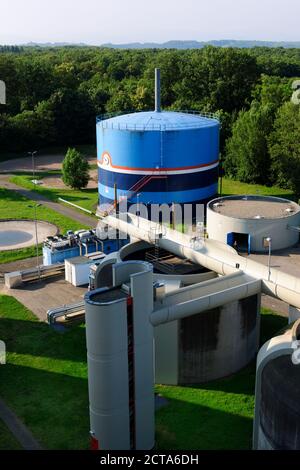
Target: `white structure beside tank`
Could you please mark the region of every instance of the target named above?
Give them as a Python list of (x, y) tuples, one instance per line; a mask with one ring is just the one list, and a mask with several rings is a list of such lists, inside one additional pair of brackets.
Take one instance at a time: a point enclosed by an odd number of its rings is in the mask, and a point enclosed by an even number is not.
[(258, 354), (257, 359), (255, 400), (255, 411), (253, 435), (253, 449), (258, 450), (299, 450), (300, 442), (299, 398), (300, 380), (300, 319), (289, 325), (282, 331), (263, 345)]
[(105, 258), (105, 254), (102, 252), (96, 252), (83, 256), (79, 256), (71, 258), (65, 260), (65, 280), (75, 286), (82, 286), (88, 284), (89, 280), (90, 267), (96, 262), (99, 262)]
[(300, 206), (294, 202), (281, 198), (265, 196), (251, 195), (238, 195), (218, 198), (211, 201), (207, 206), (207, 230), (209, 238), (237, 247), (238, 250), (252, 252), (268, 252), (268, 247), (267, 238), (271, 238), (272, 250), (280, 250), (295, 245), (299, 241), (300, 223)]

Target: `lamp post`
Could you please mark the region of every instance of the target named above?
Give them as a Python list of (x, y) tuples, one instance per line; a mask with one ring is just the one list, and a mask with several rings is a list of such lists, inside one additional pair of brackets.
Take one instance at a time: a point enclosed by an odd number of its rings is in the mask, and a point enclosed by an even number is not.
[(268, 244), (268, 280), (270, 280), (271, 270), (271, 252), (272, 242), (272, 238), (267, 236), (266, 241)]
[(27, 207), (34, 208), (34, 215), (35, 229), (35, 233), (36, 251), (36, 261), (38, 273), (38, 279), (40, 282), (41, 277), (39, 261), (38, 235), (37, 224), (37, 207), (41, 206), (41, 204), (33, 204), (35, 205), (30, 205)]
[(33, 180), (33, 184), (35, 184), (35, 161), (34, 159), (37, 153), (37, 151), (32, 151), (27, 153), (29, 154), (27, 155), (31, 156), (32, 160), (32, 166)]

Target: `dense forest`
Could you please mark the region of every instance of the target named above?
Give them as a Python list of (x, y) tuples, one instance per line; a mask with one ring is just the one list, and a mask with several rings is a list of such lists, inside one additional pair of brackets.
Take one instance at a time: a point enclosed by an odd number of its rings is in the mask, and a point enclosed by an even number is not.
[(147, 110), (154, 108), (154, 67), (160, 67), (162, 78), (162, 105), (164, 109), (179, 110), (193, 110), (218, 113), (222, 124), (221, 153), (225, 171), (228, 176), (242, 181), (275, 184), (291, 188), (300, 196), (300, 106), (291, 102), (292, 86), (296, 78), (300, 78), (300, 49), (291, 49), (258, 47), (250, 49), (222, 48), (208, 46), (198, 50), (161, 50), (157, 49), (125, 50), (91, 47), (64, 47), (58, 48), (18, 47), (0, 47), (0, 78), (7, 84), (7, 106), (0, 105), (0, 153), (24, 151), (57, 145), (73, 145), (95, 142), (95, 118), (98, 114)]

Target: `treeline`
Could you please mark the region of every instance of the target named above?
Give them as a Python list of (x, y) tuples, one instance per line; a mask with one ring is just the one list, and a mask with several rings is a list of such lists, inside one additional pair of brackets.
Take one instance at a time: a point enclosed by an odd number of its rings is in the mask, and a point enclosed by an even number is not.
[(4, 53), (8, 52), (15, 53), (20, 53), (24, 51), (24, 47), (23, 46), (11, 45), (0, 45), (0, 53)]
[(26, 48), (19, 51), (10, 50), (0, 53), (0, 78), (7, 84), (7, 106), (0, 106), (0, 139), (1, 151), (24, 151), (54, 145), (72, 145), (95, 142), (95, 116), (104, 113), (148, 110), (154, 108), (154, 67), (160, 67), (162, 76), (162, 105), (164, 109), (181, 110), (194, 110), (218, 113), (222, 122), (221, 150), (225, 169), (229, 176), (245, 181), (293, 185), (281, 158), (285, 151), (289, 160), (292, 147), (294, 161), (292, 175), (296, 175), (295, 166), (300, 159), (297, 142), (292, 141), (299, 138), (299, 107), (290, 103), (292, 81), (300, 75), (300, 49), (266, 48), (243, 49), (208, 47), (198, 50), (119, 50), (92, 47)]

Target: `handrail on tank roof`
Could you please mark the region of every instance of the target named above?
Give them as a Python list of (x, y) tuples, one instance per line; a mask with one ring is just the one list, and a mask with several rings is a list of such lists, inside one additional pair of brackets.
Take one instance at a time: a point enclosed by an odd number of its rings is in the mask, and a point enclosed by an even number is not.
[[(185, 128), (186, 124), (179, 125), (179, 123), (175, 124), (165, 124), (151, 123), (136, 125), (138, 124), (123, 123), (119, 123), (114, 126), (111, 122), (109, 127), (120, 129), (141, 130), (148, 129), (159, 130), (170, 129)], [(175, 110), (164, 110), (167, 112), (173, 112), (187, 114), (193, 114), (199, 117), (207, 118), (217, 120), (220, 124), (220, 119), (217, 113), (202, 112), (195, 110)], [(124, 115), (137, 113), (137, 111), (128, 111), (124, 112), (120, 112), (108, 113), (96, 116), (96, 123), (102, 122), (112, 118)], [(187, 126), (190, 128), (196, 128), (201, 127), (198, 123), (196, 124)], [(147, 112), (146, 110), (142, 112)], [(151, 112), (152, 110), (147, 111)]]

